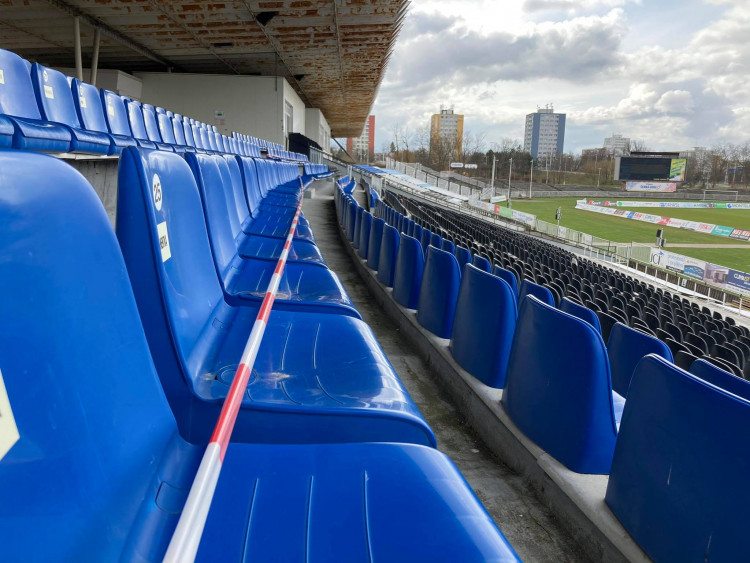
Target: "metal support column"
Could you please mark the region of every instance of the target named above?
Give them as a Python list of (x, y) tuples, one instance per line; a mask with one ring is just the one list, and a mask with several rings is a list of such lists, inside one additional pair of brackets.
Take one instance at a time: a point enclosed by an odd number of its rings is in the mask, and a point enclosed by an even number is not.
[(81, 49), (80, 26), (80, 22), (79, 17), (74, 17), (73, 21), (74, 23), (74, 48), (76, 71), (76, 76), (79, 80), (83, 81), (82, 61)]
[(97, 74), (98, 70), (98, 64), (100, 41), (101, 32), (99, 28), (95, 28), (94, 34), (93, 45), (93, 50), (91, 66), (90, 78), (90, 82), (92, 85), (96, 85)]

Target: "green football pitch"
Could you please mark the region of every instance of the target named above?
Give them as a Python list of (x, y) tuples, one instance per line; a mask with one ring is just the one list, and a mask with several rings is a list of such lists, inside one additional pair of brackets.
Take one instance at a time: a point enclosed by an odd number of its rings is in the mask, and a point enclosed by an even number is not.
[[(512, 208), (533, 214), (541, 219), (555, 224), (555, 212), (558, 206), (563, 210), (560, 225), (615, 242), (634, 242), (655, 244), (657, 230), (660, 226), (615, 216), (611, 216), (575, 209), (576, 201), (582, 198), (539, 198), (530, 200), (512, 200)], [(670, 227), (663, 227), (667, 244), (666, 249), (674, 252), (750, 273), (750, 244), (723, 237)], [(688, 220), (698, 221), (745, 229), (750, 229), (750, 210), (719, 209), (641, 208), (626, 208), (643, 212)], [(742, 245), (742, 248), (721, 247), (721, 245)], [(702, 245), (717, 245), (717, 247), (707, 247)]]

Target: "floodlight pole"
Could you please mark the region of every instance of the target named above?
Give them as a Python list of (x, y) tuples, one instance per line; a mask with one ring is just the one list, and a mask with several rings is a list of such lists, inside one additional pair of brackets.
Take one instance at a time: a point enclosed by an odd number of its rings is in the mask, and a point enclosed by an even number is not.
[(531, 162), (530, 171), (529, 192), (529, 200), (532, 199), (532, 192), (533, 172), (533, 167), (534, 163), (532, 158)]
[(511, 186), (512, 166), (513, 158), (510, 158), (509, 174), (508, 185), (508, 203), (507, 207), (510, 208), (511, 206)]
[(600, 186), (600, 180), (601, 168), (598, 168), (597, 186), (598, 189)]

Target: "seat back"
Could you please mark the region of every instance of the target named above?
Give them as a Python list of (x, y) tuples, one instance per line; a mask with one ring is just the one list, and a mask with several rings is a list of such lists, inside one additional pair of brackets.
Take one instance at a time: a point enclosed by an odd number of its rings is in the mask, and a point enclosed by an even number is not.
[(193, 384), (192, 380), (185, 381), (179, 374), (195, 375), (185, 360), (205, 331), (226, 331), (225, 324), (232, 321), (225, 318), (223, 294), (214, 266), (198, 186), (188, 163), (174, 152), (142, 150), (130, 146), (120, 156), (118, 177), (117, 235), (134, 288), (136, 299), (151, 351), (166, 394), (175, 413), (183, 435), (190, 435), (189, 422), (182, 417), (180, 409), (188, 408), (193, 396), (188, 386)]
[[(165, 113), (157, 113), (156, 117), (158, 124), (159, 133), (163, 142), (173, 145), (179, 145), (175, 136), (175, 130), (172, 119)], [(184, 145), (183, 141), (182, 145)]]
[(225, 278), (237, 251), (235, 239), (240, 230), (236, 210), (234, 206), (233, 192), (224, 160), (222, 156), (193, 153), (186, 153), (185, 159), (193, 172), (199, 191), (208, 234), (217, 273), (221, 279)]
[(398, 254), (400, 240), (398, 231), (393, 227), (389, 225), (384, 225), (383, 227), (380, 248), (380, 253), (378, 261), (378, 280), (389, 288), (393, 286), (396, 262)]
[(409, 309), (416, 309), (418, 305), (419, 293), (421, 285), (425, 259), (420, 242), (416, 239), (401, 233), (394, 275), (393, 288), (393, 297), (396, 302)]
[[(161, 511), (154, 504), (161, 481), (159, 465), (176, 429), (150, 357), (123, 260), (107, 216), (94, 190), (78, 172), (62, 160), (38, 154), (4, 151), (0, 153), (0, 316), (8, 328), (0, 339), (0, 395), (8, 394), (9, 406), (3, 405), (3, 442), (6, 446), (9, 413), (14, 417), (19, 438), (9, 450), (0, 449), (0, 496), (3, 500), (0, 560), (95, 560), (148, 559), (162, 555), (139, 550), (140, 530), (137, 522)], [(146, 541), (154, 543), (154, 528)], [(44, 541), (40, 541), (39, 530), (44, 528)]]
[(144, 104), (142, 108), (142, 112), (147, 136), (150, 141), (160, 143), (163, 141), (162, 137), (158, 123), (157, 124), (156, 114), (153, 107), (146, 104)]
[(460, 269), (462, 272), (465, 264), (472, 262), (471, 252), (467, 249), (461, 246), (456, 246), (454, 253)]
[(0, 114), (35, 119), (41, 119), (29, 71), (28, 62), (16, 54), (6, 50), (0, 49), (0, 70), (2, 70), (3, 80), (0, 86)]
[(508, 283), (510, 287), (513, 292), (515, 298), (518, 299), (518, 282), (515, 273), (509, 270), (503, 268), (495, 264), (492, 271), (493, 275), (499, 277)]
[(472, 265), (487, 273), (492, 273), (492, 267), (489, 261), (485, 258), (477, 255), (472, 259)]
[(521, 284), (519, 294), (519, 308), (527, 295), (532, 295), (544, 303), (552, 307), (555, 307), (555, 302), (551, 291), (547, 288), (526, 279), (524, 279)]
[(105, 133), (109, 132), (99, 91), (95, 86), (81, 81), (73, 77), (71, 85), (73, 100), (79, 121), (83, 129)]
[(447, 339), (451, 337), (453, 322), (461, 279), (461, 273), (456, 259), (453, 255), (429, 244), (427, 251), (425, 264), (419, 296), (417, 318), (420, 325), (440, 337)]
[(386, 222), (381, 218), (374, 218), (370, 228), (369, 242), (367, 254), (367, 264), (370, 269), (375, 271), (379, 270), (379, 261), (383, 229)]
[(451, 352), (456, 362), (472, 375), (487, 385), (497, 388), (504, 388), (507, 366), (516, 323), (517, 307), (515, 297), (509, 285), (503, 280), (472, 265), (467, 265), (463, 270), (456, 308), (450, 346)]
[(102, 89), (100, 93), (103, 107), (105, 108), (105, 115), (110, 134), (123, 135), (129, 137), (133, 137), (129, 122), (128, 115), (124, 100), (117, 94), (111, 91)]
[(710, 363), (702, 359), (698, 359), (692, 363), (688, 371), (692, 374), (709, 383), (747, 400), (750, 400), (750, 382), (749, 382)]
[(609, 472), (617, 433), (608, 358), (605, 346), (600, 334), (587, 322), (562, 312), (530, 295), (521, 303), (509, 361), (506, 383), (502, 401), (510, 417), (523, 433), (571, 470), (581, 473), (605, 474)]
[(643, 332), (631, 328), (622, 323), (618, 322), (611, 329), (607, 347), (611, 371), (613, 389), (623, 397), (627, 397), (629, 387), (633, 372), (641, 358), (649, 354), (655, 354), (671, 362), (674, 361), (673, 354), (667, 345), (660, 340)]
[(33, 63), (31, 70), (31, 76), (37, 103), (42, 118), (48, 121), (60, 123), (76, 128), (81, 127), (73, 100), (71, 88), (66, 76), (60, 72), (43, 66), (38, 63)]
[(750, 401), (719, 388), (656, 356), (647, 356), (641, 360), (634, 373), (623, 414), (605, 499), (614, 514), (649, 557), (656, 561), (735, 561), (745, 559), (747, 554), (747, 507), (750, 503), (750, 488), (746, 485), (750, 462), (750, 433), (730, 429), (746, 429), (750, 423)]
[[(559, 308), (560, 310), (577, 317), (589, 323), (601, 334), (601, 324), (595, 312), (588, 308), (574, 302), (566, 297), (563, 297), (560, 301)], [(614, 384), (614, 373), (613, 375), (613, 386)]]
[(363, 214), (361, 221), (360, 235), (358, 243), (358, 254), (360, 258), (367, 259), (367, 254), (369, 246), (369, 241), (372, 222), (372, 214), (366, 211)]
[(128, 120), (134, 138), (140, 140), (148, 141), (149, 139), (145, 124), (143, 110), (140, 104), (134, 101), (127, 102)]

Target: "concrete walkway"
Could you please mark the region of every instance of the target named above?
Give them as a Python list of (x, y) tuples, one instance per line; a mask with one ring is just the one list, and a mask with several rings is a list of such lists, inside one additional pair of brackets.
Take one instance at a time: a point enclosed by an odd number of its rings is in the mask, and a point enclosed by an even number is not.
[[(319, 181), (314, 184), (314, 197), (305, 201), (303, 208), (305, 216), (310, 222), (318, 245), (330, 268), (336, 272), (366, 322), (370, 325), (394, 368), (437, 436), (439, 449), (445, 453), (454, 461), (503, 532), (524, 561), (581, 561), (586, 559), (579, 546), (564, 530), (523, 479), (494, 457), (466, 424), (447, 394), (437, 386), (427, 366), (400, 335), (395, 325), (372, 301), (369, 291), (357, 273), (340, 240), (333, 201), (333, 181)], [(363, 201), (364, 193), (357, 193), (358, 200)]]

